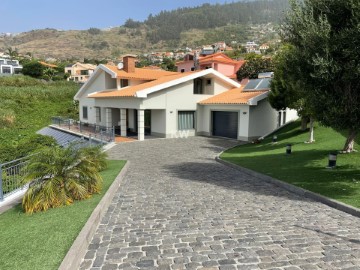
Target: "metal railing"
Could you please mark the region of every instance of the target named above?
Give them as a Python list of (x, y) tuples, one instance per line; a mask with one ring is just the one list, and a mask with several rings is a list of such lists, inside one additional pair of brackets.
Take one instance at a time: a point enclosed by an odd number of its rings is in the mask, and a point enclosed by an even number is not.
[(52, 124), (60, 127), (66, 129), (82, 134), (83, 134), (89, 137), (89, 139), (96, 139), (106, 143), (115, 141), (115, 128), (113, 127), (107, 127), (94, 124), (85, 123), (80, 121), (78, 121), (71, 119), (67, 119), (60, 117), (52, 117)]
[(29, 162), (30, 156), (0, 164), (0, 201), (3, 201), (6, 197), (19, 190), (24, 189), (27, 185), (22, 182), (24, 176), (26, 172), (26, 167)]

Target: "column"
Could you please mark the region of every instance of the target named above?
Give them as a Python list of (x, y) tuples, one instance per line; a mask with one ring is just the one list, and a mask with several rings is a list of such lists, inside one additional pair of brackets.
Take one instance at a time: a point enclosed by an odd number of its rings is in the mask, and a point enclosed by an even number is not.
[(121, 129), (120, 134), (121, 136), (126, 137), (127, 135), (127, 126), (126, 124), (127, 120), (126, 115), (127, 117), (127, 110), (125, 109), (120, 109), (120, 125)]
[(112, 121), (112, 109), (110, 108), (106, 108), (105, 112), (106, 116), (106, 127), (111, 128), (113, 126)]
[(96, 125), (100, 125), (101, 119), (101, 108), (99, 107), (95, 107), (96, 115)]
[(145, 131), (144, 124), (144, 110), (140, 110), (139, 108), (138, 113), (138, 139), (139, 141), (143, 141), (145, 138), (145, 134), (144, 129)]

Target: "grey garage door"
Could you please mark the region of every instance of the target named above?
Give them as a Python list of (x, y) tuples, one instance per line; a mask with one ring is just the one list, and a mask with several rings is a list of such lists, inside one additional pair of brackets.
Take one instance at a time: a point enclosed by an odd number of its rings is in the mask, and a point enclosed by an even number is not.
[(237, 112), (215, 111), (213, 112), (212, 113), (212, 118), (213, 136), (215, 136), (233, 138), (237, 139), (238, 131), (238, 114)]

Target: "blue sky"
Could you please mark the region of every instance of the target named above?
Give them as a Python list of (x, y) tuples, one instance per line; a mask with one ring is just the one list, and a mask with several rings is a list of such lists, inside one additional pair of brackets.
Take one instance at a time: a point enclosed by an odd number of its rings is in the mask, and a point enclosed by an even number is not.
[(129, 18), (142, 21), (151, 13), (156, 14), (163, 10), (170, 10), (182, 7), (188, 7), (197, 6), (206, 3), (214, 4), (218, 3), (233, 2), (224, 0), (160, 0), (125, 0), (109, 0), (105, 1), (91, 0), (63, 0), (59, 1), (55, 0), (0, 0), (0, 12), (1, 16), (0, 33), (5, 33), (9, 32), (14, 33), (27, 31), (35, 29), (51, 28), (67, 30), (70, 29), (87, 29), (91, 27), (104, 28), (111, 26), (117, 26), (121, 25)]

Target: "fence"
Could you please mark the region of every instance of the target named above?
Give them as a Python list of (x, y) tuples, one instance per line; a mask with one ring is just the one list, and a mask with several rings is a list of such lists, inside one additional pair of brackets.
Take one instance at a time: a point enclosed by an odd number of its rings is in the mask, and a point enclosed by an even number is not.
[(26, 172), (26, 166), (29, 161), (29, 157), (25, 157), (20, 159), (14, 160), (6, 163), (0, 164), (0, 201), (2, 201), (8, 196), (17, 191), (26, 187), (22, 181), (23, 177)]
[(111, 142), (115, 140), (115, 131), (114, 127), (107, 127), (94, 124), (85, 123), (80, 121), (78, 121), (71, 119), (65, 119), (61, 117), (52, 117), (52, 124), (60, 127), (66, 129), (80, 133), (89, 136), (89, 138), (96, 139), (106, 143)]

